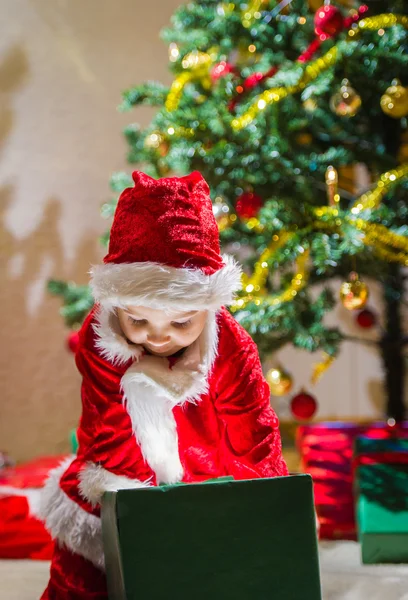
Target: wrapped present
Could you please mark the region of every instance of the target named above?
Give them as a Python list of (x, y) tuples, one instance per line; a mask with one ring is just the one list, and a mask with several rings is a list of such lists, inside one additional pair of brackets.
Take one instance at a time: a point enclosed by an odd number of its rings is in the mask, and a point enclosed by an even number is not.
[(61, 462), (67, 458), (67, 455), (59, 455), (57, 456), (45, 456), (37, 458), (15, 466), (10, 466), (0, 470), (0, 486), (10, 486), (23, 489), (30, 488), (42, 488), (51, 470), (57, 467)]
[(365, 437), (358, 437), (355, 442), (355, 456), (354, 460), (355, 476), (356, 508), (357, 515), (358, 535), (361, 544), (362, 562), (366, 564), (408, 562), (408, 439), (395, 437), (388, 439), (372, 439)]
[(78, 442), (77, 431), (78, 430), (74, 429), (70, 431), (70, 436), (69, 434), (71, 449), (73, 454), (76, 454), (78, 449)]
[(172, 485), (105, 493), (102, 504), (102, 526), (109, 600), (192, 598), (198, 600), (257, 599), (273, 597), (282, 600), (301, 598), (305, 600), (321, 600), (317, 547), (311, 478), (306, 475), (239, 481), (221, 481), (179, 485)]
[(52, 456), (38, 458), (23, 464), (6, 467), (0, 470), (0, 559), (35, 559), (50, 560), (53, 552), (53, 542), (43, 523), (37, 518), (39, 506), (41, 490), (51, 470), (59, 465), (66, 456)]
[(398, 433), (399, 437), (408, 437), (408, 421), (393, 427), (384, 422), (367, 423), (359, 424), (348, 422), (332, 421), (303, 425), (298, 427), (296, 442), (301, 458), (302, 470), (312, 475), (314, 486), (314, 493), (316, 508), (320, 526), (320, 539), (345, 539), (356, 540), (357, 536), (353, 490), (353, 470), (352, 466), (353, 452), (353, 445), (356, 438), (362, 435), (378, 439), (387, 439)]

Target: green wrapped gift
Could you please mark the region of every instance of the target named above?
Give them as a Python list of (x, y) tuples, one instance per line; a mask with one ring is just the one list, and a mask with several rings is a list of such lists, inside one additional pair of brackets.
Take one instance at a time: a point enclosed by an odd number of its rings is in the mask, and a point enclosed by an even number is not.
[(362, 562), (366, 564), (408, 562), (408, 439), (401, 438), (379, 439), (373, 439), (362, 437), (355, 441), (355, 486), (357, 502), (356, 509), (358, 530), (362, 551)]
[(102, 504), (102, 524), (109, 600), (162, 600), (171, 598), (183, 600), (321, 600), (312, 482), (310, 475), (297, 475), (285, 477), (239, 481), (224, 479), (196, 484), (172, 485), (105, 493)]
[(73, 454), (76, 454), (78, 449), (78, 444), (77, 433), (76, 429), (74, 429), (70, 431), (70, 441), (71, 449)]

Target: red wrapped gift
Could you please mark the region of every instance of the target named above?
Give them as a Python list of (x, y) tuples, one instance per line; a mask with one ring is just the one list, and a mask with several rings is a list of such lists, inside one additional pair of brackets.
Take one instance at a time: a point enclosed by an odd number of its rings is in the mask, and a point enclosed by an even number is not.
[(299, 426), (297, 433), (297, 446), (301, 457), (302, 469), (306, 472), (311, 474), (314, 482), (314, 491), (316, 510), (320, 526), (320, 539), (349, 539), (353, 540), (357, 539), (353, 487), (353, 445), (357, 436), (364, 435), (373, 438), (384, 438), (396, 436), (403, 437), (408, 437), (408, 421), (393, 427), (384, 422), (357, 424), (346, 422), (324, 422)]
[(39, 496), (50, 471), (59, 465), (66, 456), (43, 457), (14, 467), (6, 467), (0, 471), (0, 558), (19, 559), (27, 558), (47, 560), (51, 560), (53, 549), (53, 541), (42, 523), (36, 516), (39, 504)]

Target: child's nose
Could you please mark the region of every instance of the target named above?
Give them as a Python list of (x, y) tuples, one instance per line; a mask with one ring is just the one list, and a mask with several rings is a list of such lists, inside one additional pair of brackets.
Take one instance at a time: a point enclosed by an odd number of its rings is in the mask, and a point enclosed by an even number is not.
[(169, 335), (165, 335), (158, 333), (152, 333), (147, 335), (147, 341), (150, 342), (154, 344), (164, 344), (171, 340)]

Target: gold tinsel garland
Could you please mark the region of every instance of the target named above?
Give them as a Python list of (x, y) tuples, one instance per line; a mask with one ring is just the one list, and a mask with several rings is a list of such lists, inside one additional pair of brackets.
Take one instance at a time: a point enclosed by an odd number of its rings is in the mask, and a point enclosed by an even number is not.
[[(274, 247), (268, 247), (261, 256), (262, 263), (260, 259), (256, 264), (254, 270), (254, 275), (248, 279), (244, 276), (243, 281), (246, 294), (237, 299), (231, 307), (232, 313), (245, 307), (249, 302), (254, 302), (256, 305), (265, 304), (276, 306), (284, 302), (291, 301), (306, 284), (308, 279), (307, 262), (310, 254), (309, 250), (302, 250), (296, 261), (295, 273), (288, 287), (280, 293), (271, 295), (263, 295), (265, 292), (264, 287), (269, 271), (267, 259), (272, 257), (280, 246), (284, 245), (291, 234), (287, 233), (280, 236), (286, 236), (286, 239)], [(260, 283), (264, 282), (262, 288)], [(256, 280), (259, 283), (255, 284)]]
[[(230, 309), (234, 312), (245, 307), (249, 302), (253, 302), (257, 305), (264, 304), (275, 306), (293, 300), (297, 294), (306, 284), (308, 279), (307, 266), (309, 251), (305, 250), (296, 262), (295, 275), (287, 289), (278, 294), (266, 295), (265, 287), (269, 273), (269, 263), (275, 254), (290, 238), (293, 234), (287, 231), (274, 236), (271, 242), (261, 255), (254, 268), (254, 272), (252, 276), (243, 275), (243, 283), (245, 295), (236, 300)], [(380, 224), (370, 223), (356, 216), (345, 216), (345, 221), (364, 233), (363, 242), (372, 247), (376, 255), (383, 260), (400, 263), (408, 266), (408, 238), (391, 231), (386, 227)], [(358, 207), (358, 213), (363, 209), (359, 206), (366, 208), (375, 208), (393, 185), (408, 175), (408, 165), (403, 165), (397, 169), (382, 174), (376, 186), (373, 190), (362, 195), (354, 204), (353, 208)], [(320, 229), (340, 229), (342, 224), (337, 206), (330, 205), (316, 208), (313, 213), (320, 218), (312, 224)], [(311, 381), (314, 385), (335, 360), (335, 356), (324, 352), (323, 360), (314, 365)], [(258, 219), (254, 218), (251, 221), (251, 228), (262, 227)], [(322, 221), (323, 216), (331, 216), (334, 220)]]
[(182, 65), (185, 70), (176, 77), (172, 84), (165, 103), (165, 108), (169, 111), (174, 111), (178, 106), (185, 85), (191, 81), (200, 81), (205, 88), (211, 88), (210, 67), (213, 61), (209, 53), (198, 51), (194, 51), (187, 54), (182, 61)]
[(243, 277), (243, 284), (246, 292), (250, 293), (254, 291), (257, 292), (265, 286), (269, 272), (268, 261), (280, 247), (284, 245), (291, 236), (288, 232), (283, 232), (279, 235), (274, 235), (269, 245), (262, 253), (258, 261), (256, 262), (253, 274), (249, 279), (244, 272)]
[(257, 97), (254, 103), (250, 106), (248, 110), (240, 116), (233, 119), (231, 123), (232, 128), (237, 131), (247, 126), (254, 120), (261, 110), (265, 109), (269, 105), (279, 102), (286, 97), (304, 89), (306, 85), (315, 79), (322, 71), (336, 63), (338, 52), (337, 47), (333, 46), (326, 54), (308, 64), (298, 84), (293, 86), (272, 88), (265, 91)]
[[(362, 242), (372, 247), (375, 254), (384, 260), (395, 262), (408, 266), (408, 237), (393, 232), (383, 225), (369, 222), (354, 215), (353, 208), (362, 206), (373, 208), (377, 206), (382, 198), (392, 186), (399, 182), (408, 175), (408, 165), (402, 165), (396, 169), (382, 174), (374, 189), (362, 195), (353, 205), (351, 211), (352, 215), (347, 215), (343, 220), (365, 234)], [(237, 299), (232, 307), (233, 311), (244, 308), (250, 301), (258, 305), (266, 303), (273, 306), (292, 300), (307, 282), (307, 271), (306, 267), (309, 251), (305, 250), (297, 259), (295, 274), (288, 288), (278, 294), (272, 295), (266, 295), (265, 287), (269, 273), (269, 265), (277, 251), (289, 240), (293, 233), (287, 231), (274, 235), (270, 243), (255, 264), (253, 274), (249, 277), (243, 274), (243, 283), (244, 295)], [(316, 207), (314, 213), (318, 219), (312, 223), (315, 228), (326, 230), (341, 230), (343, 222), (339, 215), (339, 211), (336, 205)], [(251, 228), (263, 228), (257, 218), (251, 218)], [(323, 221), (322, 217), (333, 217)]]
[(391, 27), (397, 25), (401, 25), (406, 28), (408, 28), (408, 16), (389, 13), (384, 13), (374, 16), (370, 17), (366, 17), (362, 19), (356, 24), (356, 28), (349, 30), (348, 35), (352, 37), (355, 35), (356, 30), (377, 30), (381, 28), (386, 28)]
[(351, 209), (352, 214), (357, 215), (363, 210), (369, 209), (370, 210), (377, 208), (381, 201), (388, 191), (390, 186), (391, 185), (398, 182), (402, 177), (408, 176), (408, 163), (390, 171), (382, 174), (374, 189), (362, 195), (353, 205)]
[[(249, 125), (257, 116), (263, 110), (268, 106), (279, 102), (284, 98), (303, 90), (310, 82), (314, 80), (324, 71), (336, 63), (339, 57), (338, 46), (334, 45), (326, 54), (308, 64), (298, 84), (292, 86), (271, 88), (260, 94), (246, 112), (230, 121), (233, 130), (238, 131)], [(182, 65), (185, 70), (176, 77), (172, 84), (165, 103), (165, 108), (170, 112), (177, 109), (185, 85), (192, 81), (200, 81), (204, 88), (210, 89), (211, 85), (210, 68), (216, 57), (215, 49), (211, 48), (208, 52), (194, 51), (187, 54), (182, 61)], [(408, 17), (403, 15), (383, 14), (372, 17), (367, 17), (356, 23), (348, 32), (348, 37), (353, 38), (359, 31), (386, 28), (399, 24), (408, 29)], [(249, 24), (253, 18), (258, 18), (259, 7), (263, 4), (263, 0), (252, 0), (243, 13), (243, 17)], [(184, 135), (180, 128), (179, 135)]]
[(261, 16), (260, 8), (261, 9), (263, 4), (265, 4), (265, 0), (251, 0), (248, 4), (246, 8), (241, 12), (241, 20), (244, 27), (248, 28), (251, 26), (255, 19), (259, 19)]
[[(231, 127), (236, 131), (243, 129), (251, 123), (257, 116), (257, 115), (269, 105), (279, 102), (288, 95), (292, 95), (302, 90), (322, 72), (336, 63), (339, 57), (337, 45), (334, 45), (326, 54), (308, 64), (298, 84), (293, 86), (272, 88), (267, 90), (260, 94), (246, 112), (232, 120)], [(355, 24), (356, 28), (349, 29), (348, 36), (351, 38), (356, 35), (357, 30), (387, 28), (397, 24), (408, 27), (408, 17), (402, 15), (382, 14), (374, 17), (366, 18)]]
[(331, 365), (335, 361), (335, 356), (331, 355), (327, 353), (323, 353), (323, 360), (320, 362), (314, 365), (313, 371), (311, 377), (311, 383), (315, 384), (320, 379), (323, 374)]

